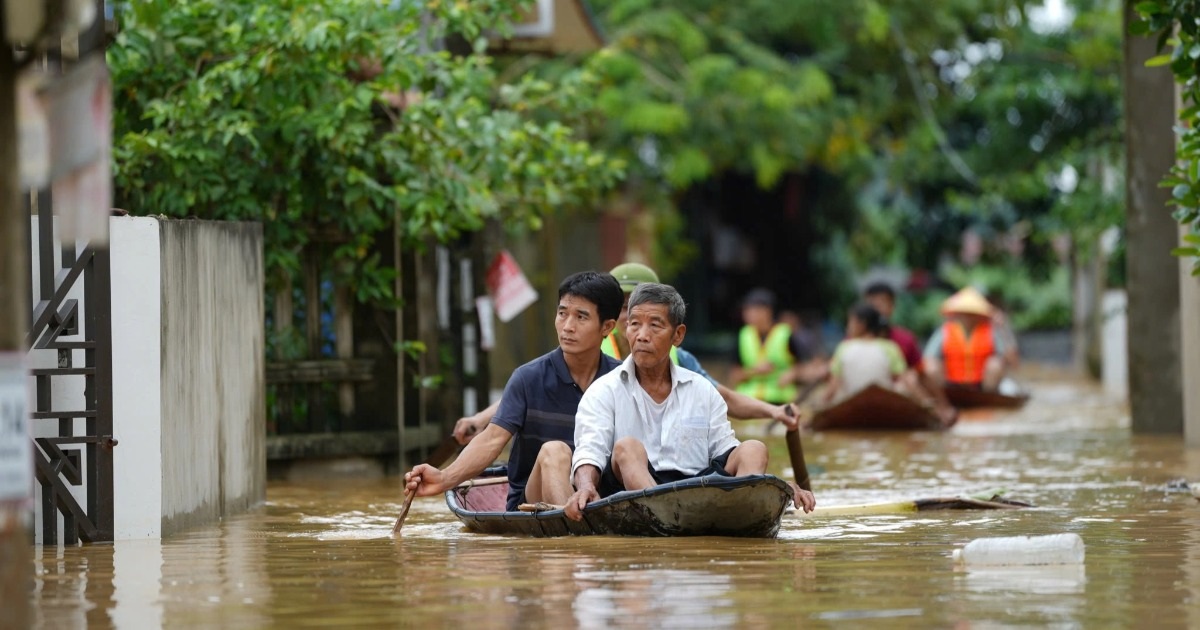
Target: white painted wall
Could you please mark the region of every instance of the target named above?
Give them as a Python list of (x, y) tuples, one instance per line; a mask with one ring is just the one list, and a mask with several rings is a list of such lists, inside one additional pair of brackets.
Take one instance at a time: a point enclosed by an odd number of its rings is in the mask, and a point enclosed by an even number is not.
[(110, 222), (110, 242), (112, 277), (113, 391), (114, 435), (119, 442), (114, 455), (114, 534), (116, 539), (158, 538), (161, 534), (162, 497), (161, 400), (163, 390), (155, 385), (161, 382), (161, 274), (159, 222), (156, 218), (113, 217)]
[[(1192, 260), (1187, 258), (1180, 259), (1181, 351), (1182, 386), (1185, 442), (1189, 448), (1200, 448), (1200, 279), (1191, 275)], [(1187, 232), (1181, 225), (1180, 231), (1181, 236)]]
[(1101, 310), (1101, 356), (1102, 360), (1101, 379), (1105, 391), (1117, 398), (1128, 399), (1129, 375), (1128, 371), (1127, 320), (1127, 298), (1125, 290), (1109, 290), (1103, 295)]

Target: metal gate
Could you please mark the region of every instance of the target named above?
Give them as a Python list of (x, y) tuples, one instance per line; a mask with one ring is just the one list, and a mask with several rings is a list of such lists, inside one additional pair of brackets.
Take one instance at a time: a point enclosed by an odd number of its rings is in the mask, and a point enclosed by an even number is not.
[[(32, 417), (34, 437), (35, 478), (41, 489), (41, 503), (35, 507), (35, 520), (43, 544), (57, 544), (60, 515), (64, 543), (111, 541), (114, 533), (113, 486), (113, 435), (111, 304), (109, 253), (106, 246), (58, 244), (54, 234), (54, 220), (50, 192), (42, 191), (30, 195), (30, 231), (33, 235), (37, 282), (31, 287), (32, 323), (26, 340), (36, 386), (35, 404)], [(82, 380), (82, 396), (59, 395), (77, 391)], [(53, 420), (58, 422), (56, 430), (47, 428)], [(54, 367), (36, 367), (51, 362)]]

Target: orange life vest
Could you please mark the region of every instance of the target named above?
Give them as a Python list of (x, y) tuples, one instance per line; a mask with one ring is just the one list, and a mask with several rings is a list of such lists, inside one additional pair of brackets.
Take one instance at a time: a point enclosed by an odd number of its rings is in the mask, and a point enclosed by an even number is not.
[(943, 352), (947, 382), (976, 385), (983, 381), (985, 361), (994, 353), (995, 345), (990, 321), (975, 326), (968, 337), (963, 324), (951, 320), (943, 325)]

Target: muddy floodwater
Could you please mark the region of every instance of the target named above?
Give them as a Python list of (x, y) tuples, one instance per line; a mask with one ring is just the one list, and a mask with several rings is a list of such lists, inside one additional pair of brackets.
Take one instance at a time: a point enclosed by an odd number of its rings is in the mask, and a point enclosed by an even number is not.
[[(276, 627), (644, 628), (919, 627), (1111, 627), (1200, 628), (1200, 502), (1175, 488), (1174, 479), (1200, 482), (1200, 451), (1184, 449), (1181, 437), (1131, 436), (1127, 409), (1085, 383), (1035, 376), (1032, 401), (1023, 411), (969, 413), (949, 433), (826, 433), (804, 436), (819, 507), (814, 515), (787, 514), (777, 540), (588, 538), (530, 539), (467, 534), (439, 498), (417, 499), (400, 539), (389, 531), (401, 505), (399, 479), (358, 484), (269, 485), (266, 505), (249, 514), (165, 540), (35, 550), (32, 604), (36, 628)], [(970, 570), (957, 569), (950, 554), (976, 537), (1075, 532), (1087, 545), (1084, 565)], [(992, 491), (1037, 505), (1031, 510), (823, 515), (820, 508)], [(774, 474), (789, 474), (783, 436), (769, 436)], [(762, 436), (763, 424), (741, 425), (742, 437)]]

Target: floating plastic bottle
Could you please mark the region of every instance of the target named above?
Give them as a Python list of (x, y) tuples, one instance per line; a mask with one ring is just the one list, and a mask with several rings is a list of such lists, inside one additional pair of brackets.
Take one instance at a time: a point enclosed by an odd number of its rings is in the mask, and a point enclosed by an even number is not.
[(1067, 533), (1041, 536), (1028, 536), (985, 538), (973, 540), (962, 548), (954, 550), (952, 557), (956, 563), (968, 566), (1062, 565), (1083, 563), (1085, 554), (1083, 541), (1076, 533)]

